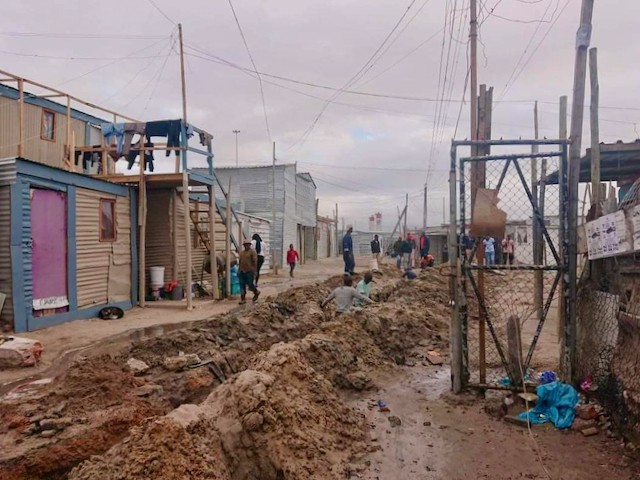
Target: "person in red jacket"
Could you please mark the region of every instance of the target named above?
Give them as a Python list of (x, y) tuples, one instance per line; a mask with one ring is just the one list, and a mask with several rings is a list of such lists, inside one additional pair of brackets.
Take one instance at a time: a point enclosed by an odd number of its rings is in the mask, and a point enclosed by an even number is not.
[(293, 278), (294, 276), (293, 274), (295, 266), (296, 266), (296, 262), (299, 261), (299, 254), (294, 248), (293, 244), (290, 244), (289, 250), (287, 252), (287, 262), (290, 268), (290, 277)]

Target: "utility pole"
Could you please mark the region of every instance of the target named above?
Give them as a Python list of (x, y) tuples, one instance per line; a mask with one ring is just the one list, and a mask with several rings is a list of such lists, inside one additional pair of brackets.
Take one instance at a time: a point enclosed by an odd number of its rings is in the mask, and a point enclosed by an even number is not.
[(408, 192), (406, 195), (405, 205), (404, 216), (404, 236), (406, 239), (407, 233), (407, 221), (408, 201)]
[(338, 244), (339, 240), (338, 225), (339, 213), (338, 209), (338, 205), (336, 202), (335, 207), (335, 257), (339, 256), (339, 251)]
[(424, 193), (423, 212), (423, 231), (426, 231), (427, 225), (427, 205), (428, 207), (427, 198), (427, 184), (425, 181), (424, 189)]
[[(470, 0), (470, 31), (469, 35), (470, 45), (470, 140), (478, 140), (478, 82), (477, 59), (477, 39), (478, 35), (477, 24), (477, 0)], [(477, 189), (481, 182), (481, 170), (486, 166), (481, 162), (473, 162), (471, 166), (471, 209), (472, 215), (476, 196)], [(477, 156), (477, 147), (471, 147), (471, 156)]]
[(242, 131), (238, 130), (234, 130), (232, 131), (235, 135), (235, 151), (236, 167), (238, 167), (238, 134)]
[[(181, 77), (182, 101), (182, 119), (185, 124), (187, 121), (187, 114), (186, 91), (186, 83), (184, 63), (184, 59), (183, 36), (182, 27), (181, 23), (178, 24), (179, 40), (180, 57)], [(179, 174), (180, 168), (180, 159), (179, 150), (176, 150), (176, 155), (175, 172)]]
[(272, 224), (273, 228), (272, 233), (272, 258), (274, 275), (277, 275), (278, 271), (277, 243), (276, 238), (276, 185), (275, 181), (276, 161), (276, 144), (274, 140), (273, 144), (272, 165)]
[(600, 168), (601, 156), (599, 138), (599, 87), (597, 57), (597, 48), (591, 48), (589, 51), (589, 63), (591, 92), (590, 113), (591, 145), (591, 154), (590, 158), (591, 162), (592, 205), (596, 205), (594, 213), (597, 219), (600, 213), (600, 179), (601, 175)]
[(577, 295), (577, 238), (578, 196), (582, 134), (584, 109), (587, 54), (591, 35), (594, 0), (582, 0), (580, 23), (576, 37), (576, 55), (575, 59), (570, 137), (571, 141), (569, 152), (568, 219), (568, 274), (569, 278), (568, 293), (564, 300), (568, 303), (566, 310), (569, 318), (564, 318), (570, 328), (565, 328), (565, 335), (564, 344), (565, 350), (564, 361), (564, 377), (566, 382), (572, 382), (575, 362), (576, 336), (577, 332), (576, 317), (577, 307), (576, 303)]

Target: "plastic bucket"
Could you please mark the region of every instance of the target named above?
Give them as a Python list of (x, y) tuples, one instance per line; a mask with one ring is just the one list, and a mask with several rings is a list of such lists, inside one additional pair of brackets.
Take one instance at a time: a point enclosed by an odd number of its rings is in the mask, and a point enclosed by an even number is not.
[(151, 266), (150, 269), (150, 283), (152, 288), (161, 288), (164, 284), (164, 277), (165, 267), (161, 266)]

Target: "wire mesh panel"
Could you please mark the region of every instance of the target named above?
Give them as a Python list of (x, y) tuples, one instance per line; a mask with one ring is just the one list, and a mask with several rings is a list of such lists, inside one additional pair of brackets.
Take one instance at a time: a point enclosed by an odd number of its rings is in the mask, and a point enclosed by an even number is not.
[[(547, 175), (566, 167), (564, 156), (557, 156), (558, 146), (549, 148), (549, 157), (527, 158), (522, 154), (464, 158), (459, 163), (459, 200), (460, 218), (459, 233), (462, 293), (466, 299), (466, 307), (461, 312), (463, 362), (468, 383), (488, 386), (509, 383), (513, 376), (513, 342), (509, 342), (508, 323), (519, 325), (521, 359), (518, 366), (524, 373), (530, 366), (539, 370), (557, 369), (559, 365), (561, 312), (559, 298), (563, 287), (562, 274), (565, 268), (562, 260), (565, 210), (562, 201), (564, 184), (546, 184)], [(492, 224), (504, 225), (504, 231), (492, 229)]]

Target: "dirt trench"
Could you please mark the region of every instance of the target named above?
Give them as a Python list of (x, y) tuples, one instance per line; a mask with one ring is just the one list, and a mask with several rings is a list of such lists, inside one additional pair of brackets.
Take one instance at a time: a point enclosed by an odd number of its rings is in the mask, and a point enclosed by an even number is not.
[[(373, 388), (368, 371), (392, 370), (414, 347), (445, 352), (447, 323), (447, 279), (435, 271), (424, 272), (416, 282), (399, 281), (395, 270), (387, 270), (376, 282), (374, 297), (382, 302), (334, 319), (330, 308), (322, 311), (318, 304), (341, 280), (339, 276), (311, 286), (292, 289), (242, 311), (205, 320), (195, 327), (137, 342), (121, 352), (82, 359), (50, 385), (18, 399), (2, 399), (0, 409), (1, 426), (0, 473), (2, 478), (75, 478), (133, 478), (314, 479), (343, 478), (349, 461), (369, 450), (362, 413), (346, 407), (340, 392)], [(166, 369), (163, 361), (182, 352), (215, 362), (210, 366), (174, 371)], [(150, 370), (136, 377), (124, 367), (131, 357), (146, 362)]]

